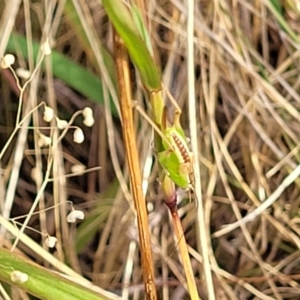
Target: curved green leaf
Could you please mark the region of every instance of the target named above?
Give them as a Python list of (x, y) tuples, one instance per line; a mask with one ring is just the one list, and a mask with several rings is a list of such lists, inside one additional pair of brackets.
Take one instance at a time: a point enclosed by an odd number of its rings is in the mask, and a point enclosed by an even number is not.
[(146, 88), (150, 91), (156, 91), (161, 89), (161, 76), (160, 72), (155, 63), (147, 47), (146, 43), (143, 39), (139, 32), (139, 30), (134, 21), (134, 19), (130, 11), (126, 5), (122, 1), (116, 0), (103, 0), (102, 3), (108, 15), (116, 30), (122, 39), (129, 53), (132, 60), (139, 71), (141, 78), (142, 82)]
[[(30, 294), (42, 299), (53, 300), (94, 300), (109, 299), (84, 287), (66, 279), (46, 269), (31, 263), (13, 253), (10, 252), (4, 249), (0, 249), (0, 277), (1, 281), (4, 281), (11, 285), (17, 286)], [(22, 283), (13, 281), (11, 277), (13, 271), (19, 271), (28, 275), (28, 280)]]

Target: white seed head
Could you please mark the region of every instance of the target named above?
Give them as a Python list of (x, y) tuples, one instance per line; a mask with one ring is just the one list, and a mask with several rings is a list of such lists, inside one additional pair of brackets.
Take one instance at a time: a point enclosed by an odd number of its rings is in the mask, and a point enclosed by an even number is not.
[(67, 222), (69, 223), (73, 223), (76, 222), (77, 218), (79, 220), (83, 220), (84, 218), (84, 213), (82, 211), (78, 210), (73, 210), (68, 214), (67, 218)]
[(42, 147), (51, 145), (52, 140), (51, 139), (51, 138), (42, 134), (41, 133), (38, 140), (38, 144), (40, 148)]
[(49, 122), (53, 119), (54, 115), (54, 112), (52, 108), (47, 106), (45, 106), (43, 119), (44, 119), (45, 122)]
[(93, 116), (93, 112), (91, 108), (89, 107), (85, 107), (82, 112), (82, 113), (84, 117)]
[(46, 40), (41, 46), (41, 50), (43, 51), (44, 55), (50, 55), (51, 53), (51, 48), (49, 42), (49, 41), (47, 38)]
[(71, 172), (74, 173), (83, 173), (86, 169), (86, 167), (85, 166), (81, 164), (76, 164), (78, 165), (73, 165), (71, 168)]
[(52, 236), (48, 236), (45, 241), (46, 245), (50, 248), (52, 248), (56, 245), (57, 239), (56, 237)]
[(22, 68), (17, 68), (16, 71), (17, 76), (20, 78), (25, 79), (29, 79), (31, 75), (30, 71)]
[(89, 127), (93, 126), (94, 122), (94, 120), (93, 116), (87, 116), (89, 117), (85, 117), (83, 121), (83, 124), (88, 127)]
[(21, 283), (25, 283), (28, 279), (28, 274), (22, 272), (17, 270), (13, 271), (10, 275), (12, 282)]
[(1, 60), (1, 67), (4, 69), (9, 68), (13, 63), (14, 65), (15, 59), (14, 55), (10, 54), (6, 54)]
[(60, 129), (60, 130), (64, 129), (68, 126), (68, 122), (64, 120), (62, 120), (57, 117), (56, 120), (58, 129)]
[(79, 128), (76, 128), (73, 134), (73, 140), (74, 142), (79, 144), (83, 142), (84, 140), (84, 134), (81, 128), (77, 127)]
[(85, 107), (82, 112), (84, 118), (83, 123), (85, 126), (90, 127), (94, 124), (93, 112), (91, 108), (89, 107)]

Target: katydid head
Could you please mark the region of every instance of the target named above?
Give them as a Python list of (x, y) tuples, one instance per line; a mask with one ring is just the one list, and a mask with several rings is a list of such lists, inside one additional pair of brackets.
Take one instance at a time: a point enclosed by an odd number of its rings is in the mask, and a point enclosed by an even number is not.
[(181, 110), (180, 112), (177, 108), (174, 113), (173, 123), (172, 126), (168, 120), (167, 111), (167, 107), (165, 106), (163, 110), (161, 124), (161, 129), (164, 133), (165, 132), (170, 128), (175, 129), (185, 140), (186, 143), (187, 141), (187, 139), (183, 130), (180, 123)]

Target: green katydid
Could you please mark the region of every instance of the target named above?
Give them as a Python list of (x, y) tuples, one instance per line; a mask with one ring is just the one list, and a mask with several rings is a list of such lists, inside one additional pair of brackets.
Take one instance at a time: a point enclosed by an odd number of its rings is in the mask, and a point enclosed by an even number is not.
[(191, 153), (187, 144), (187, 139), (181, 126), (179, 121), (181, 112), (177, 109), (175, 113), (173, 126), (167, 125), (166, 107), (163, 112), (163, 119), (161, 125), (162, 132), (165, 138), (162, 139), (164, 150), (158, 153), (158, 160), (160, 164), (166, 173), (177, 186), (183, 189), (188, 189), (193, 188), (194, 183), (193, 162), (193, 153)]
[(166, 175), (170, 177), (173, 182), (179, 187), (183, 189), (193, 189), (194, 183), (193, 160), (193, 153), (191, 153), (187, 144), (187, 139), (180, 124), (180, 119), (181, 111), (176, 102), (169, 94), (171, 100), (176, 108), (175, 112), (173, 125), (171, 127), (167, 121), (167, 112), (166, 107), (164, 108), (161, 121), (160, 128), (156, 125), (153, 122), (137, 104), (135, 105), (137, 109), (152, 125), (162, 139), (163, 149), (158, 154), (158, 160)]

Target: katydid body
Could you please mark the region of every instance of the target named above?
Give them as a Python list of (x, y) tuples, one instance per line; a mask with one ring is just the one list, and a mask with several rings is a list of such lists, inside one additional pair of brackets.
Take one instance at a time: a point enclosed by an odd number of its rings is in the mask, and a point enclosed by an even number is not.
[(166, 173), (172, 180), (177, 186), (183, 189), (188, 189), (193, 188), (193, 155), (190, 151), (187, 142), (186, 138), (182, 129), (179, 122), (180, 112), (177, 111), (174, 118), (174, 123), (171, 127), (167, 125), (166, 114), (166, 108), (163, 114), (163, 119), (161, 125), (163, 133), (165, 137), (162, 141), (165, 150), (158, 153), (158, 160), (160, 164)]
[(189, 149), (185, 135), (180, 123), (180, 117), (181, 111), (175, 100), (169, 97), (176, 107), (173, 125), (169, 125), (167, 121), (167, 111), (165, 106), (163, 111), (161, 123), (157, 126), (143, 111), (135, 101), (135, 108), (150, 122), (157, 133), (158, 133), (162, 140), (163, 149), (158, 154), (158, 160), (164, 172), (163, 176), (169, 176), (172, 181), (179, 187), (183, 189), (193, 189), (194, 183), (193, 160), (193, 153)]

